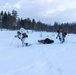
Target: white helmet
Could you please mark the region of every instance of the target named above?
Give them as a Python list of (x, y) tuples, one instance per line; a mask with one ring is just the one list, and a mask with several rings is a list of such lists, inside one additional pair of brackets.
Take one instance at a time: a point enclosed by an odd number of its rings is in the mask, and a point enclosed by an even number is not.
[(22, 34), (25, 33), (25, 29), (24, 28), (20, 28), (20, 30), (19, 30)]

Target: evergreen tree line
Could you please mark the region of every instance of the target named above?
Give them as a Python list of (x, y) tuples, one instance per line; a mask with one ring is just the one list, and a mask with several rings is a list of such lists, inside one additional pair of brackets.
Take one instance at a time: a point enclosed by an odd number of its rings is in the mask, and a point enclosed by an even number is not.
[(32, 19), (32, 20), (29, 18), (27, 18), (23, 19), (18, 17), (18, 15), (17, 11), (13, 10), (10, 14), (10, 12), (8, 12), (4, 11), (6, 12), (2, 11), (0, 13), (0, 28), (2, 28), (14, 30), (20, 29), (21, 27), (25, 27), (23, 28), (37, 31), (42, 31), (55, 32), (60, 29), (63, 29), (69, 33), (76, 33), (76, 23), (63, 23), (59, 24), (58, 22), (55, 22), (54, 25), (42, 23), (41, 21), (37, 21), (36, 23), (35, 19)]

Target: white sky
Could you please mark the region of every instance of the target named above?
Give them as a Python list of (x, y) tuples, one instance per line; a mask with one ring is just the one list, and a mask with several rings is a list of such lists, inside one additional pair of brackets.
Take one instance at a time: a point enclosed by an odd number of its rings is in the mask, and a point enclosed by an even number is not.
[(0, 12), (1, 10), (8, 11), (12, 11), (13, 9), (17, 11), (19, 16), (20, 17), (27, 18), (27, 17), (36, 19), (38, 21), (39, 20), (45, 23), (54, 23), (56, 21), (61, 23), (64, 22), (71, 22), (76, 21), (76, 0), (12, 0), (14, 1), (8, 0), (1, 0), (0, 5)]

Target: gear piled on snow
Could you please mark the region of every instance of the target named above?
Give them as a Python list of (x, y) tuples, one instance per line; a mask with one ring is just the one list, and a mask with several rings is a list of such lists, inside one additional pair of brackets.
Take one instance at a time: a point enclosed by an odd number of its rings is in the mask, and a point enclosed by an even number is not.
[(43, 40), (38, 40), (38, 42), (45, 44), (50, 44), (54, 43), (54, 40), (49, 40), (51, 39), (47, 38)]

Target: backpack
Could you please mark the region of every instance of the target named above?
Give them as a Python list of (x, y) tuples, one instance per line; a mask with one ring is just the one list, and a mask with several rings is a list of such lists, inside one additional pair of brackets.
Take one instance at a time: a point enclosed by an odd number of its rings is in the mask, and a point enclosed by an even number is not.
[(21, 34), (23, 35), (23, 38), (25, 38), (29, 36), (25, 33)]
[(66, 37), (67, 33), (65, 32), (64, 31), (63, 36)]

